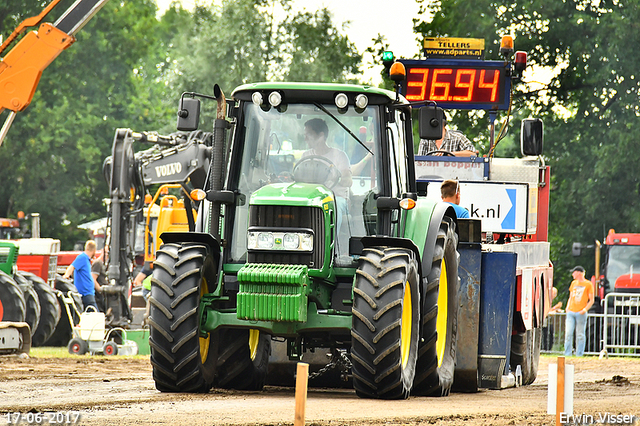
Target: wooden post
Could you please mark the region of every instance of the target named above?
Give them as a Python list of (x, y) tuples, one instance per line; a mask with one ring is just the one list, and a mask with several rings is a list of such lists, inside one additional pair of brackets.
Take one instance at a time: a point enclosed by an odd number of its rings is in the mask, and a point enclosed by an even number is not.
[(556, 426), (560, 426), (562, 425), (560, 421), (561, 413), (564, 412), (564, 405), (565, 383), (565, 357), (558, 357), (557, 362), (557, 381), (556, 404)]
[(305, 412), (307, 397), (308, 376), (309, 364), (299, 362), (297, 365), (296, 386), (295, 393), (295, 411), (294, 426), (304, 426), (305, 422)]

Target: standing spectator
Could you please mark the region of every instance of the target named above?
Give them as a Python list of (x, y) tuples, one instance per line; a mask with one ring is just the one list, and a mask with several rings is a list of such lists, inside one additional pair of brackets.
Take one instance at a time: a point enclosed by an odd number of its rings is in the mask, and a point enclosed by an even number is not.
[(460, 191), (459, 182), (456, 180), (445, 180), (441, 186), (441, 197), (443, 201), (448, 203), (453, 206), (456, 212), (457, 218), (469, 218), (469, 213), (467, 209), (460, 206)]
[(570, 293), (566, 308), (565, 343), (565, 356), (571, 356), (573, 351), (573, 336), (575, 330), (576, 336), (576, 356), (583, 356), (586, 342), (586, 327), (587, 313), (594, 302), (594, 292), (592, 283), (584, 278), (585, 272), (583, 266), (576, 266), (571, 271), (574, 279), (570, 286)]
[[(551, 314), (562, 312), (562, 301), (557, 301), (559, 302), (551, 307), (549, 311), (549, 315), (545, 318), (544, 323), (542, 330), (543, 337), (542, 344), (542, 348), (549, 351), (553, 349), (554, 339), (554, 335), (555, 329), (554, 324), (556, 316)], [(551, 303), (557, 298), (558, 292), (556, 287), (552, 287), (551, 292), (552, 294), (551, 299)]]
[(142, 326), (147, 325), (150, 309), (150, 305), (149, 301), (151, 290), (152, 262), (146, 262), (145, 263), (142, 269), (136, 276), (134, 280), (133, 287), (142, 286), (142, 295), (145, 301), (145, 313), (143, 319)]
[(95, 295), (97, 283), (95, 283), (91, 272), (91, 260), (95, 257), (96, 249), (96, 243), (92, 240), (88, 240), (85, 244), (83, 253), (79, 254), (65, 272), (62, 278), (69, 279), (72, 274), (74, 275), (74, 285), (81, 296), (84, 307), (93, 306), (98, 310)]
[(105, 312), (105, 305), (104, 298), (102, 294), (102, 286), (106, 286), (108, 284), (105, 263), (106, 257), (108, 254), (108, 245), (105, 245), (103, 249), (101, 254), (96, 257), (92, 264), (91, 269), (92, 276), (93, 276), (96, 293), (95, 295), (97, 304), (99, 308), (102, 312)]

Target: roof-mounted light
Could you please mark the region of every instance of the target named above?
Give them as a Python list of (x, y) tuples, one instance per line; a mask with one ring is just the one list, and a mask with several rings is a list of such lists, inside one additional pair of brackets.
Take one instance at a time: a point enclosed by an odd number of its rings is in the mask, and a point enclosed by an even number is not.
[(278, 107), (282, 102), (282, 96), (280, 92), (274, 91), (269, 94), (268, 100), (270, 105), (274, 107)]
[(251, 97), (253, 104), (257, 106), (261, 106), (263, 103), (263, 97), (261, 93), (259, 92), (254, 92)]
[(335, 105), (336, 105), (338, 109), (345, 109), (348, 105), (348, 99), (347, 95), (343, 93), (340, 93), (336, 95), (335, 100)]
[(503, 57), (507, 57), (511, 55), (513, 53), (514, 49), (514, 44), (513, 37), (511, 36), (506, 35), (501, 38), (501, 41), (500, 52)]
[(358, 94), (355, 99), (355, 104), (356, 108), (360, 109), (364, 109), (367, 107), (368, 103), (368, 98), (366, 95), (362, 94)]
[(517, 73), (521, 73), (526, 67), (527, 57), (527, 53), (523, 51), (517, 51), (515, 55), (515, 61), (514, 66), (515, 70)]
[(406, 70), (404, 65), (400, 62), (394, 62), (390, 69), (389, 74), (390, 79), (395, 82), (398, 83), (404, 80), (406, 76)]

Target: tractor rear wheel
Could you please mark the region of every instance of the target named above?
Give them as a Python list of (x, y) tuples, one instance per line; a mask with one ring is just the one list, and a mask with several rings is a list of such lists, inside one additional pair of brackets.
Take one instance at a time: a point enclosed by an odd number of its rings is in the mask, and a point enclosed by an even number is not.
[(257, 330), (241, 329), (221, 329), (216, 333), (217, 355), (217, 370), (214, 386), (219, 388), (243, 390), (262, 390), (267, 373), (271, 344), (271, 336)]
[(511, 340), (511, 346), (510, 363), (511, 367), (514, 372), (517, 365), (521, 365), (522, 377), (522, 385), (528, 385), (533, 383), (537, 376), (540, 353), (541, 339), (541, 329), (537, 327), (522, 333), (513, 334)]
[(23, 293), (19, 286), (12, 277), (1, 271), (0, 272), (0, 321), (25, 322), (26, 305)]
[(25, 321), (29, 324), (31, 331), (32, 338), (39, 324), (41, 311), (39, 299), (37, 294), (31, 281), (22, 275), (22, 271), (18, 271), (14, 277), (14, 279), (21, 289), (25, 297), (26, 309)]
[(455, 222), (450, 217), (444, 217), (440, 225), (434, 249), (431, 270), (427, 278), (427, 283), (423, 290), (422, 316), (421, 321), (422, 331), (416, 368), (417, 372), (412, 393), (416, 395), (441, 396), (448, 396), (453, 382), (456, 356), (457, 342), (458, 290), (459, 285), (458, 272), (459, 255), (457, 251), (458, 237), (455, 231)]
[(36, 347), (41, 346), (51, 337), (61, 317), (61, 313), (56, 296), (53, 290), (43, 279), (32, 273), (27, 272), (23, 272), (23, 276), (31, 281), (38, 296), (40, 303), (40, 308), (41, 312), (38, 326), (32, 337), (32, 345)]
[(178, 244), (163, 244), (157, 252), (151, 281), (150, 312), (149, 318), (150, 332), (149, 343), (151, 351), (151, 361), (156, 388), (165, 392), (207, 392), (212, 387), (216, 369), (216, 355), (212, 349), (215, 341), (213, 334), (209, 333), (205, 335), (200, 331), (201, 309), (200, 300), (202, 295), (209, 292), (206, 280), (202, 276), (201, 272), (208, 250), (206, 246), (192, 243)]
[(416, 259), (412, 252), (403, 248), (366, 248), (360, 258), (353, 290), (354, 296), (352, 311), (352, 341), (351, 356), (354, 388), (359, 396), (372, 398), (399, 399), (408, 397), (415, 377), (418, 348), (420, 311), (419, 284)]

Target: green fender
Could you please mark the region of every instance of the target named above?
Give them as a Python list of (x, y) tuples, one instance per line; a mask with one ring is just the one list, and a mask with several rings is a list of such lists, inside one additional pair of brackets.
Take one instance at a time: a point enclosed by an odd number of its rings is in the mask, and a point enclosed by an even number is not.
[(163, 232), (160, 237), (164, 244), (173, 243), (181, 244), (186, 243), (193, 243), (205, 245), (208, 249), (211, 256), (207, 258), (213, 261), (206, 260), (203, 269), (202, 274), (209, 284), (209, 289), (212, 293), (217, 286), (220, 271), (221, 245), (217, 238), (208, 233), (198, 232)]
[[(420, 267), (420, 276), (425, 278), (429, 275), (432, 266), (433, 252), (439, 228), (442, 221), (445, 216), (451, 217), (457, 223), (457, 217), (453, 208), (450, 204), (419, 198), (416, 203), (415, 207), (407, 212), (404, 237), (412, 241), (417, 247), (419, 251)], [(459, 232), (456, 225), (456, 233)]]

